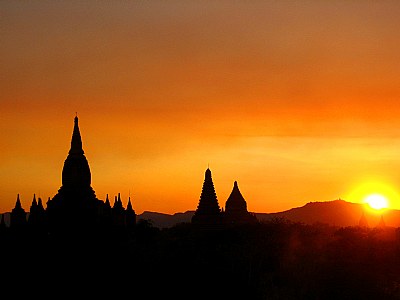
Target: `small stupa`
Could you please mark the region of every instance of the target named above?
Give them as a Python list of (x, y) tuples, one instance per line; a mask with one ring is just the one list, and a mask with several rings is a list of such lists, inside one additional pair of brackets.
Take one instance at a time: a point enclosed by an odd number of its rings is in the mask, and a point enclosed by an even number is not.
[(231, 193), (226, 202), (225, 206), (225, 210), (223, 215), (224, 223), (227, 224), (233, 224), (254, 223), (258, 221), (255, 215), (247, 211), (247, 204), (239, 189), (237, 181), (234, 181), (234, 185)]

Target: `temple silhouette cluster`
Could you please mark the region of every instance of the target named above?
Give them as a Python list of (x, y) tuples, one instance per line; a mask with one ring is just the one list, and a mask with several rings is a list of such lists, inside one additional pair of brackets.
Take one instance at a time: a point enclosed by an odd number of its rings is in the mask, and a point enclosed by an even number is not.
[[(141, 294), (150, 299), (250, 299), (254, 300), (277, 299), (297, 300), (302, 299), (376, 299), (395, 300), (399, 299), (400, 258), (399, 253), (400, 229), (385, 225), (382, 217), (377, 228), (371, 228), (364, 212), (358, 226), (343, 227), (331, 226), (318, 222), (307, 224), (282, 218), (263, 219), (248, 211), (246, 201), (241, 192), (237, 181), (233, 181), (233, 188), (223, 207), (219, 203), (210, 168), (206, 169), (197, 208), (190, 212), (192, 218), (169, 228), (158, 228), (137, 217), (129, 197), (125, 208), (119, 192), (111, 205), (108, 195), (105, 200), (98, 199), (91, 185), (90, 167), (83, 151), (77, 116), (75, 117), (70, 149), (62, 170), (62, 184), (56, 194), (45, 203), (35, 193), (28, 212), (22, 207), (19, 193), (7, 225), (2, 213), (0, 232), (1, 269), (6, 278), (2, 282), (5, 287), (18, 285), (12, 295), (21, 297), (20, 290), (26, 290), (30, 298), (59, 295), (53, 292), (74, 296), (78, 295), (99, 298), (108, 297), (122, 299)], [(345, 201), (334, 201), (335, 205), (344, 206)], [(345, 210), (335, 207), (336, 214)], [(309, 203), (309, 207), (315, 207), (321, 204)], [(318, 210), (311, 209), (314, 215)]]
[(247, 211), (247, 204), (238, 187), (237, 181), (234, 182), (234, 186), (232, 191), (226, 202), (225, 211), (220, 208), (212, 179), (211, 169), (207, 168), (200, 198), (198, 206), (191, 220), (193, 224), (209, 227), (244, 224), (257, 222), (256, 215)]
[[(10, 213), (9, 227), (18, 232), (28, 227), (34, 231), (50, 233), (83, 232), (111, 229), (124, 229), (132, 230), (135, 226), (137, 217), (129, 196), (126, 208), (122, 204), (120, 193), (114, 199), (113, 205), (111, 205), (108, 195), (104, 201), (97, 198), (96, 194), (91, 185), (91, 171), (82, 146), (82, 140), (78, 123), (78, 117), (75, 116), (70, 149), (62, 170), (62, 185), (53, 199), (49, 197), (44, 208), (42, 199), (34, 194), (29, 213), (23, 208), (18, 194), (15, 206)], [(198, 206), (191, 221), (195, 225), (207, 228), (219, 228), (220, 226), (233, 225), (257, 222), (256, 215), (247, 211), (247, 204), (239, 189), (235, 180), (233, 189), (226, 203), (225, 211), (219, 207), (210, 169), (207, 168)], [(3, 213), (0, 225), (3, 228), (7, 227)]]
[[(10, 213), (10, 220), (9, 227), (18, 231), (28, 228), (33, 230), (46, 232), (50, 234), (64, 232), (86, 232), (89, 230), (110, 229), (114, 228), (127, 229), (132, 229), (136, 223), (136, 215), (129, 196), (126, 208), (123, 205), (121, 198), (120, 193), (115, 198), (112, 206), (107, 193), (105, 201), (98, 199), (91, 185), (91, 174), (89, 164), (84, 154), (77, 115), (74, 120), (74, 126), (70, 149), (62, 170), (62, 185), (53, 199), (49, 197), (45, 209), (41, 198), (36, 199), (35, 193), (28, 214), (23, 207), (18, 193), (15, 206)], [(2, 215), (1, 226), (5, 227), (4, 213)]]

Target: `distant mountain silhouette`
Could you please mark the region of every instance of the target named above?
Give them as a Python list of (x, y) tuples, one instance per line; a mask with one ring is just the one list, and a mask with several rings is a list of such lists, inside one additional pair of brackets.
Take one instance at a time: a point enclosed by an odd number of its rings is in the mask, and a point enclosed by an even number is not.
[(339, 199), (339, 200), (316, 202), (310, 202), (303, 206), (276, 213), (257, 213), (257, 218), (261, 221), (266, 221), (275, 218), (284, 218), (294, 222), (299, 222), (307, 224), (323, 223), (335, 226), (354, 226), (359, 225), (360, 220), (364, 212), (364, 215), (369, 227), (375, 227), (379, 225), (381, 217), (384, 219), (386, 226), (399, 227), (400, 225), (400, 210), (388, 209), (381, 212), (375, 212), (368, 208), (367, 204), (353, 203)]
[(169, 228), (179, 223), (190, 223), (191, 221), (192, 216), (194, 215), (194, 211), (189, 211), (172, 214), (161, 213), (157, 212), (145, 211), (141, 214), (138, 214), (137, 219), (149, 220), (154, 227), (163, 228)]
[[(364, 211), (364, 215), (368, 223), (369, 227), (374, 227), (378, 226), (382, 216), (386, 226), (400, 227), (400, 210), (388, 209), (381, 213), (372, 211), (364, 204), (348, 202), (340, 199), (330, 201), (310, 202), (301, 207), (293, 208), (285, 211), (273, 213), (255, 213), (259, 221), (269, 221), (275, 219), (283, 218), (294, 222), (298, 222), (306, 224), (324, 223), (330, 225), (343, 227), (348, 226), (358, 226)], [(153, 226), (160, 228), (168, 228), (173, 226), (178, 223), (187, 222), (189, 223), (195, 211), (188, 211), (180, 213), (169, 214), (146, 211), (138, 215), (138, 219), (142, 219), (151, 220)]]
[[(354, 203), (339, 199), (330, 201), (310, 202), (303, 206), (290, 209), (285, 211), (272, 213), (254, 213), (259, 221), (268, 221), (283, 218), (293, 222), (298, 222), (306, 224), (324, 223), (330, 225), (343, 227), (348, 226), (358, 226), (364, 211), (364, 216), (368, 223), (369, 227), (375, 227), (379, 225), (382, 216), (386, 226), (396, 227), (400, 227), (400, 210), (388, 209), (381, 213), (372, 211), (364, 204)], [(170, 214), (149, 211), (145, 211), (141, 214), (136, 215), (138, 220), (142, 219), (149, 221), (154, 227), (161, 228), (169, 228), (180, 223), (190, 223), (195, 211), (189, 210), (189, 211)], [(4, 218), (7, 225), (9, 225), (9, 212), (6, 212)]]

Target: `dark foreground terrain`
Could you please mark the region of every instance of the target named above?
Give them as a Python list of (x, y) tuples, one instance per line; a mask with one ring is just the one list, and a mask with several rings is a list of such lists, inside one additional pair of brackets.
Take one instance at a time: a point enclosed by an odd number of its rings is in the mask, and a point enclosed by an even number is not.
[(167, 229), (159, 229), (147, 221), (140, 220), (133, 231), (117, 231), (105, 233), (51, 236), (33, 233), (2, 233), (0, 242), (2, 286), (12, 292), (13, 298), (30, 297), (74, 298), (129, 299), (370, 299), (400, 299), (400, 229), (393, 228), (334, 227), (322, 224), (308, 225), (277, 219), (258, 224), (208, 230), (194, 227), (189, 223), (182, 223)]

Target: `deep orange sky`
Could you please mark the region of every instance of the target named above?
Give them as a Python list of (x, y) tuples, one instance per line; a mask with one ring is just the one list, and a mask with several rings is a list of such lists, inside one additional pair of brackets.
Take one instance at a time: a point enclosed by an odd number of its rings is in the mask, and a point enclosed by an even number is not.
[(223, 208), (236, 179), (250, 211), (271, 212), (286, 210), (313, 201), (327, 201), (339, 198), (360, 203), (362, 193), (385, 192), (393, 208), (400, 208), (400, 81), (400, 1), (181, 1), (0, 1), (0, 139), (0, 211), (11, 211), (19, 192), (23, 207), (28, 211), (34, 193), (45, 201), (56, 194), (61, 184), (61, 171), (70, 146), (74, 115), (78, 112), (84, 150), (92, 171), (92, 186), (100, 200), (108, 193), (111, 199), (120, 192), (125, 206), (129, 193), (136, 213), (146, 210), (171, 213), (193, 210), (197, 207), (206, 168), (210, 166), (219, 203)]

